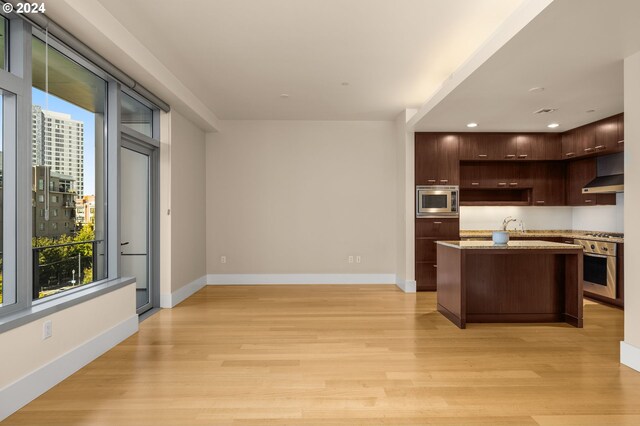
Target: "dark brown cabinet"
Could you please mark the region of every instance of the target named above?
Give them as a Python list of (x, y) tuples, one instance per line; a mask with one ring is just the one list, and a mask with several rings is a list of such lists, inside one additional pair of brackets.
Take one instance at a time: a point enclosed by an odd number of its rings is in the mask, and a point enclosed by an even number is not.
[(435, 291), (437, 287), (436, 283), (437, 267), (437, 250), (436, 241), (441, 240), (459, 240), (459, 220), (456, 218), (417, 218), (415, 222), (415, 258), (416, 264), (415, 269), (416, 285), (418, 291)]
[(573, 206), (604, 205), (616, 205), (616, 198), (615, 194), (582, 194), (582, 188), (596, 177), (596, 160), (594, 157), (570, 161), (567, 165), (567, 177), (566, 194), (567, 204)]
[(537, 206), (562, 206), (566, 204), (565, 197), (565, 168), (564, 163), (558, 162), (541, 162), (532, 164), (532, 205)]
[(458, 135), (426, 133), (415, 133), (415, 181), (416, 185), (459, 185), (459, 139)]
[(566, 132), (561, 135), (561, 143), (562, 155), (561, 153), (563, 159), (568, 159), (576, 157), (576, 143), (575, 132), (572, 130)]
[(624, 120), (622, 114), (620, 114), (594, 123), (595, 129), (595, 150), (596, 152), (605, 154), (618, 152), (623, 150), (624, 137), (623, 134), (623, 124)]
[(562, 159), (562, 146), (560, 134), (552, 133), (543, 134), (523, 135), (529, 139), (531, 148), (530, 154), (527, 159), (537, 161), (543, 161), (558, 160)]
[(574, 129), (575, 144), (576, 152), (577, 156), (582, 156), (596, 154), (595, 125), (590, 124)]

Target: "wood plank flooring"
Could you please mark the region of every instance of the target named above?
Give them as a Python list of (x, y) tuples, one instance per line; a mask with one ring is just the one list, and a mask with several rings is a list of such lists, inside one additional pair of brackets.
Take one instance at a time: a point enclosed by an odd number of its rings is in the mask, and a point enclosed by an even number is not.
[(623, 311), (587, 301), (583, 330), (564, 324), (470, 324), (467, 330), (460, 330), (435, 311), (435, 293), (404, 294), (393, 286), (303, 286), (249, 286), (207, 287), (172, 310), (163, 310), (142, 323), (137, 333), (6, 420), (6, 425), (320, 425), (328, 424), (445, 425), (640, 425), (640, 373), (619, 364), (619, 342), (623, 337)]

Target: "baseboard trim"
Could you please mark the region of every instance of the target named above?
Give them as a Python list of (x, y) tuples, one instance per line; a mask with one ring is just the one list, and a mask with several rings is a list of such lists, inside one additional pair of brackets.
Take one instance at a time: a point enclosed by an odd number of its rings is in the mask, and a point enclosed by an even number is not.
[(620, 341), (620, 362), (625, 365), (635, 370), (640, 372), (640, 348), (634, 346), (623, 341)]
[(48, 363), (13, 383), (0, 390), (0, 422), (83, 367), (138, 331), (138, 316), (134, 315)]
[(396, 286), (400, 288), (403, 292), (408, 293), (416, 293), (417, 289), (417, 285), (415, 280), (402, 280), (398, 279), (396, 282)]
[(208, 276), (204, 275), (181, 288), (174, 292), (169, 294), (161, 294), (160, 299), (160, 304), (162, 308), (172, 308), (174, 307), (201, 289), (207, 284), (207, 280)]
[(211, 274), (207, 276), (207, 285), (266, 285), (289, 284), (298, 284), (302, 285), (311, 284), (393, 284), (397, 281), (395, 274)]

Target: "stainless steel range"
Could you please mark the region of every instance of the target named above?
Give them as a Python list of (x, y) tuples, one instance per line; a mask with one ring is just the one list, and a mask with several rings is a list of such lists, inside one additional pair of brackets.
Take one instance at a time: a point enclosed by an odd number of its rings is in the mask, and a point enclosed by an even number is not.
[[(617, 280), (617, 262), (616, 243), (604, 241), (587, 239), (575, 239), (574, 243), (582, 246), (584, 251), (584, 268), (583, 275), (585, 291), (597, 294), (608, 298), (615, 299), (617, 292), (616, 286)], [(618, 234), (592, 233), (586, 235), (601, 238), (612, 238), (620, 236)]]

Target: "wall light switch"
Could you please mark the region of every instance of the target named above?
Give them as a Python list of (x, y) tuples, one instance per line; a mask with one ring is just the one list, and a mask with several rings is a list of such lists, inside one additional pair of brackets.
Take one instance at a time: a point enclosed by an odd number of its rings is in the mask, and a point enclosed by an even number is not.
[(353, 262), (354, 264), (354, 256), (348, 256), (348, 263), (352, 264)]
[(220, 259), (220, 263), (225, 264), (227, 263), (227, 257), (225, 256), (221, 256)]
[(357, 255), (359, 256), (356, 256), (356, 263), (359, 264), (361, 263), (361, 256)]

